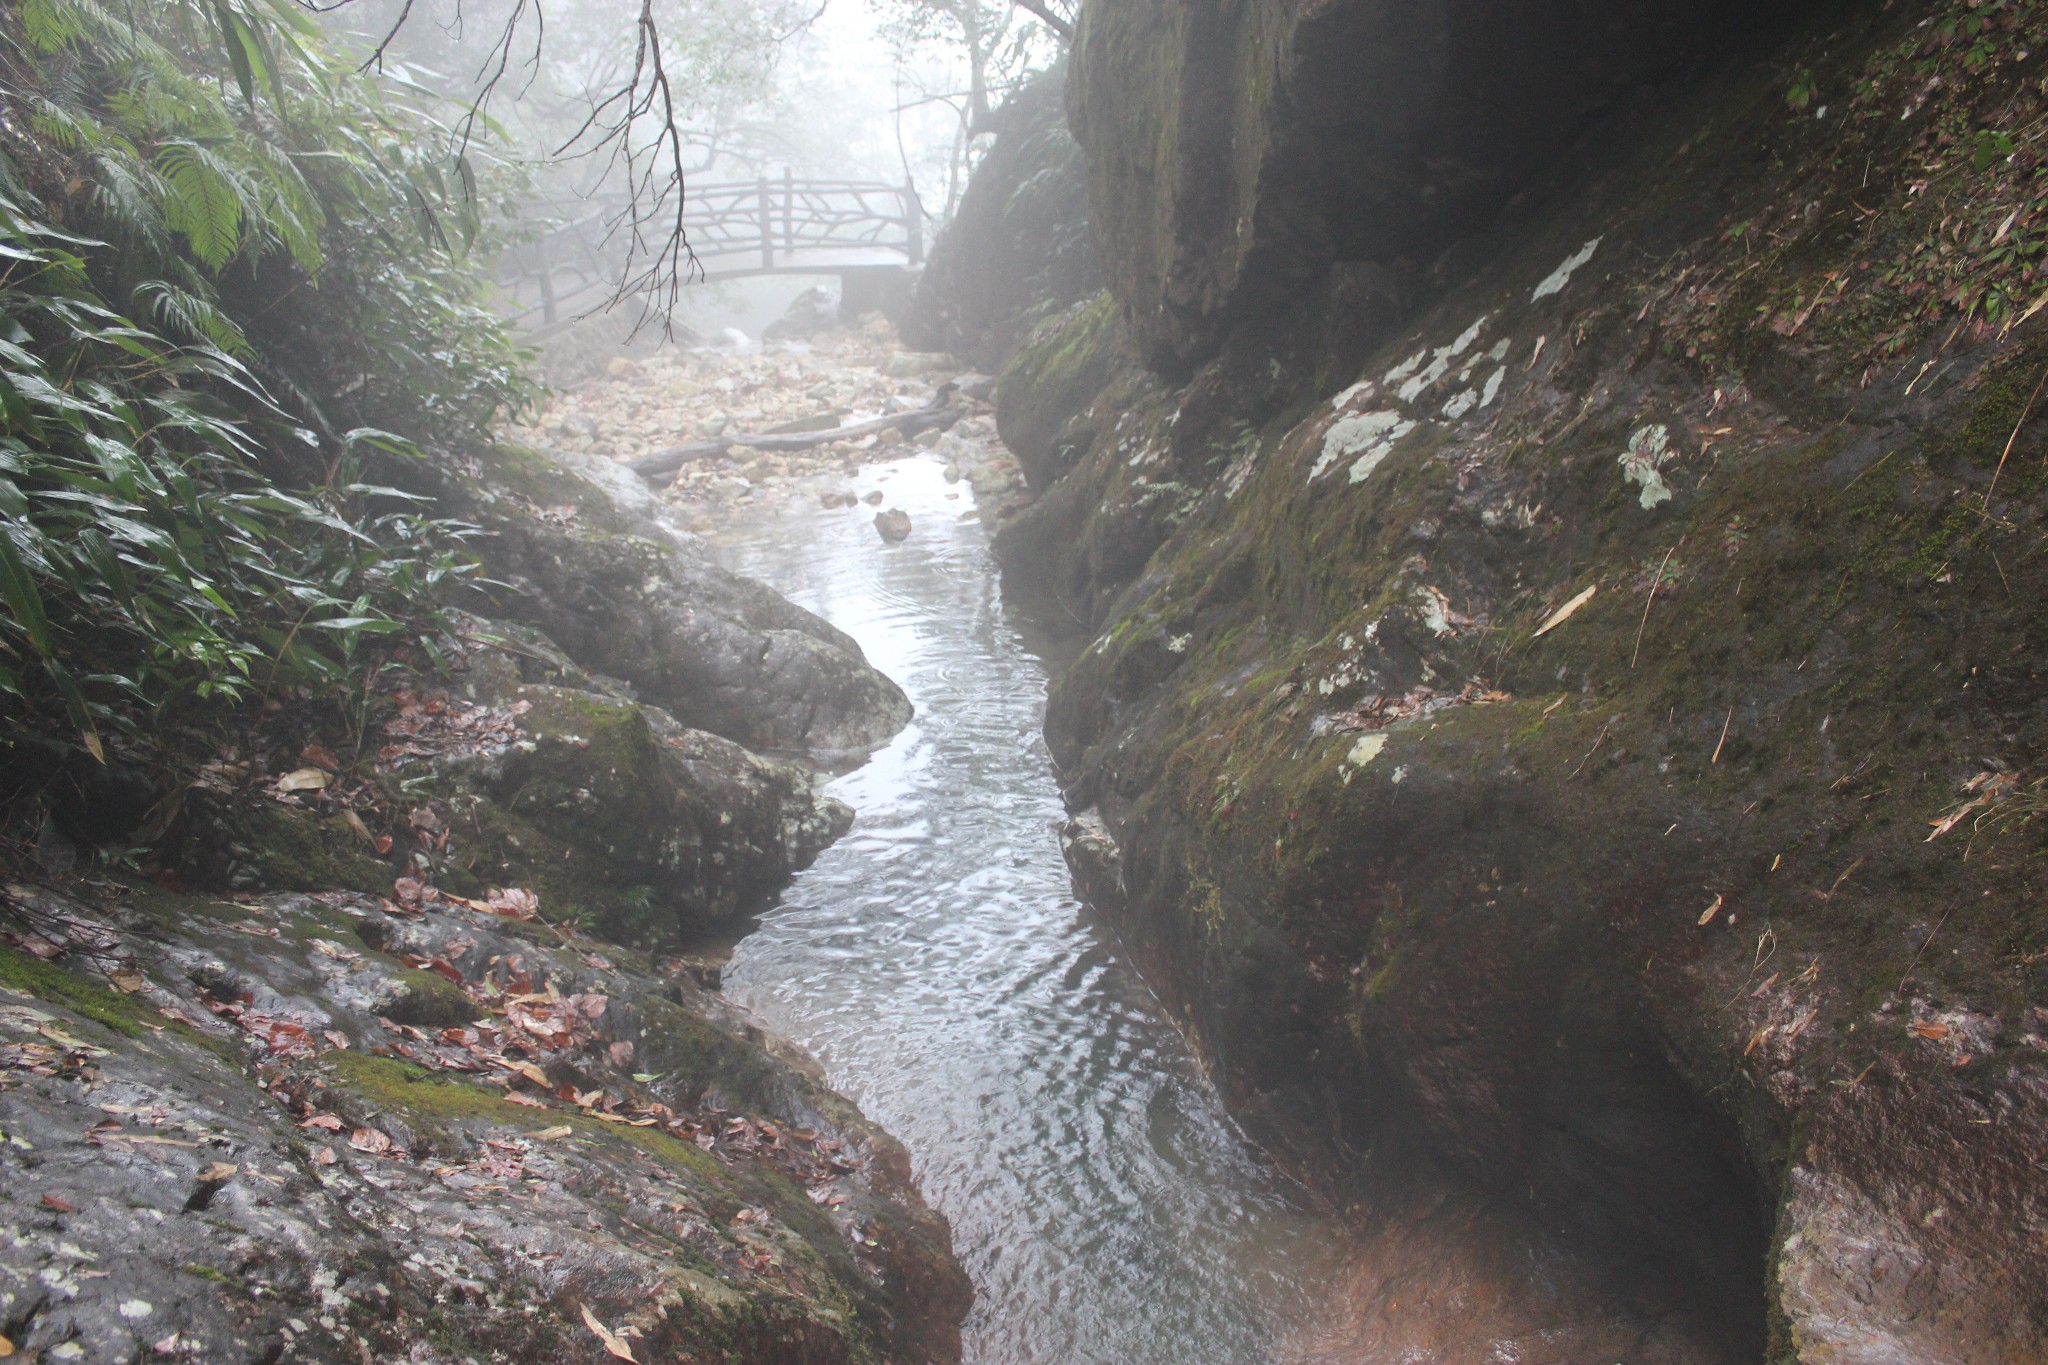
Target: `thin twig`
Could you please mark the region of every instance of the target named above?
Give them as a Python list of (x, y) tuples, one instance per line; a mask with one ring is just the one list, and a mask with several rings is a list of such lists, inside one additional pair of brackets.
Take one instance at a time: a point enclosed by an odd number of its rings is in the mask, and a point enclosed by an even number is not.
[(1732, 720), (1733, 706), (1731, 706), (1724, 722), (1724, 726), (1710, 761), (1710, 766), (1716, 765), (1729, 731)]
[(1983, 505), (1983, 515), (1988, 517), (1992, 497), (1999, 478), (2022, 430), (2045, 386), (2048, 386), (2048, 368), (2044, 368), (2041, 378), (2029, 399), (2005, 447), (1986, 492)]
[(1639, 628), (1631, 658), (1631, 670), (1636, 667), (1649, 616), (1664, 572), (1676, 550), (1683, 543), (1684, 535), (1667, 552), (1654, 578)]
[(1954, 910), (1961, 903), (1959, 895), (1947, 908), (1913, 958), (1893, 993), (1893, 997), (1897, 998), (1902, 992), (1912, 973)]

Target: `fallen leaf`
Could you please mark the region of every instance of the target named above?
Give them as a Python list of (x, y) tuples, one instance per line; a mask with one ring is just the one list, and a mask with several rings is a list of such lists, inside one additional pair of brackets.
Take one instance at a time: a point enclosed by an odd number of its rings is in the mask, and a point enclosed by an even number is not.
[(14, 1344), (6, 1337), (0, 1334), (0, 1358), (11, 1357), (15, 1352)]
[(487, 902), (479, 908), (500, 916), (523, 920), (529, 920), (537, 916), (539, 905), (537, 896), (529, 890), (514, 888), (502, 889), (494, 888), (489, 891)]
[(342, 818), (356, 836), (366, 844), (374, 844), (375, 838), (361, 817), (353, 810), (343, 810)]
[(145, 989), (146, 981), (141, 972), (129, 968), (110, 973), (108, 978), (110, 986), (117, 991), (126, 994), (135, 994)]
[(1910, 1034), (1925, 1039), (1939, 1041), (1950, 1036), (1951, 1030), (1947, 1025), (1936, 1022), (1917, 1021), (1909, 1025), (1908, 1030)]
[(325, 790), (330, 783), (326, 772), (316, 767), (304, 767), (281, 776), (277, 783), (278, 790), (284, 793)]
[(1698, 924), (1704, 926), (1711, 922), (1719, 912), (1725, 903), (1725, 897), (1718, 893), (1711, 903), (1699, 917)]
[(1532, 638), (1541, 637), (1565, 622), (1595, 596), (1598, 585), (1590, 585), (1552, 614), (1537, 630)]
[(216, 1160), (200, 1171), (196, 1178), (201, 1184), (216, 1184), (226, 1181), (239, 1172), (239, 1165)]
[(574, 1131), (572, 1127), (566, 1124), (551, 1127), (530, 1133), (530, 1137), (536, 1140), (548, 1141), (570, 1136)]
[(381, 856), (389, 853), (393, 845), (393, 841), (390, 835), (379, 835), (373, 842), (373, 846), (377, 854)]
[(542, 1069), (533, 1063), (509, 1060), (503, 1063), (507, 1069), (545, 1089), (552, 1089), (551, 1083)]
[(613, 1356), (630, 1362), (635, 1360), (629, 1344), (624, 1336), (604, 1326), (595, 1316), (586, 1304), (581, 1310), (582, 1320), (588, 1329), (599, 1338), (607, 1352)]
[(549, 1109), (549, 1105), (522, 1092), (513, 1091), (508, 1093), (503, 1097), (509, 1102), (539, 1109)]
[(350, 1046), (350, 1042), (346, 1034), (336, 1030), (323, 1030), (323, 1036), (333, 1047), (346, 1051)]
[(344, 1126), (342, 1120), (336, 1115), (325, 1113), (317, 1113), (302, 1121), (299, 1126), (303, 1128), (311, 1128), (338, 1131)]
[(338, 1158), (332, 1148), (323, 1146), (316, 1151), (313, 1156), (314, 1165), (322, 1166), (330, 1166), (336, 1164)]
[(77, 1212), (77, 1206), (59, 1197), (44, 1193), (41, 1197), (41, 1202), (43, 1206), (52, 1210), (63, 1213)]
[(389, 1136), (374, 1128), (359, 1128), (350, 1135), (349, 1144), (352, 1148), (371, 1154), (381, 1155), (389, 1152), (393, 1145)]

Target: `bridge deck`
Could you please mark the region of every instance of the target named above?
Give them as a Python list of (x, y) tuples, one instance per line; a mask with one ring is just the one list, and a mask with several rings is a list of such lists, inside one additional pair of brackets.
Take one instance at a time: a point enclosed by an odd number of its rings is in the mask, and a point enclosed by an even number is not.
[[(917, 267), (923, 260), (922, 210), (913, 187), (847, 180), (799, 180), (786, 173), (781, 179), (690, 185), (683, 222), (698, 267), (691, 278), (712, 282), (761, 275), (840, 274), (880, 269)], [(514, 301), (514, 321), (556, 322), (563, 310), (616, 282), (622, 272), (610, 229), (626, 206), (617, 201), (579, 200), (557, 209), (555, 226), (534, 241), (508, 251), (500, 262), (500, 282)]]

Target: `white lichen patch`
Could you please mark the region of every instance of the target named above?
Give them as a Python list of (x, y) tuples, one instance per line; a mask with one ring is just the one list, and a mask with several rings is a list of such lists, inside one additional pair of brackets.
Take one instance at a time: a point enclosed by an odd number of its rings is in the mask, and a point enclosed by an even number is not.
[(1670, 455), (1669, 429), (1662, 424), (1650, 424), (1633, 433), (1627, 448), (1619, 458), (1625, 480), (1641, 485), (1640, 504), (1646, 511), (1671, 499), (1673, 495), (1659, 471)]
[(1560, 293), (1566, 288), (1575, 272), (1591, 260), (1604, 238), (1595, 238), (1570, 256), (1550, 275), (1537, 285), (1532, 296), (1532, 302)]
[(1325, 431), (1322, 452), (1309, 473), (1310, 482), (1317, 479), (1334, 467), (1337, 462), (1373, 448), (1389, 447), (1415, 428), (1413, 423), (1396, 411), (1380, 410), (1341, 417)]
[(1370, 396), (1376, 393), (1377, 387), (1373, 381), (1366, 379), (1358, 382), (1345, 389), (1331, 400), (1333, 410), (1341, 411), (1350, 406), (1352, 402), (1361, 396)]
[(1425, 584), (1414, 589), (1413, 596), (1418, 606), (1418, 613), (1421, 623), (1435, 635), (1442, 636), (1453, 633), (1450, 600), (1442, 590)]
[(1383, 382), (1389, 385), (1396, 385), (1413, 375), (1429, 358), (1429, 351), (1426, 347), (1390, 369), (1383, 377)]
[[(1450, 344), (1429, 352), (1429, 362), (1418, 371), (1411, 371), (1397, 392), (1402, 402), (1413, 402), (1420, 394), (1443, 378), (1450, 370), (1454, 361), (1471, 349), (1491, 319), (1490, 313), (1476, 320)], [(1419, 355), (1398, 369), (1404, 369), (1422, 359)], [(1395, 376), (1391, 371), (1387, 381), (1392, 383)]]
[(1349, 472), (1349, 484), (1356, 485), (1363, 482), (1372, 475), (1392, 450), (1395, 443), (1413, 427), (1411, 423), (1405, 428), (1397, 431), (1369, 449), (1354, 462)]
[(1481, 392), (1479, 406), (1483, 408), (1490, 406), (1498, 399), (1507, 374), (1507, 368), (1503, 365), (1488, 378)]
[(1190, 646), (1193, 636), (1189, 633), (1170, 637), (1166, 640), (1165, 647), (1170, 654), (1184, 654)]
[(1226, 500), (1234, 499), (1248, 482), (1258, 465), (1260, 450), (1255, 448), (1238, 457), (1229, 467), (1220, 482)]
[(1480, 405), (1480, 393), (1475, 389), (1467, 388), (1458, 392), (1443, 405), (1442, 414), (1448, 420), (1459, 420)]
[(1385, 734), (1374, 733), (1360, 736), (1353, 744), (1340, 763), (1342, 780), (1347, 786), (1356, 772), (1371, 763), (1385, 748), (1387, 741)]

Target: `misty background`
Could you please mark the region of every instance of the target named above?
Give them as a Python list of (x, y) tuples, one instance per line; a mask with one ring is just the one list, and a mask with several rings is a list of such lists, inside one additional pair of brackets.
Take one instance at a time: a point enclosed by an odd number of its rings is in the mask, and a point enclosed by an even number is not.
[[(322, 21), (395, 89), (430, 104), (450, 125), (467, 132), (485, 230), (475, 249), (494, 252), (566, 222), (593, 220), (609, 204), (637, 194), (643, 219), (637, 248), (630, 222), (600, 225), (612, 278), (632, 281), (660, 264), (660, 234), (675, 217), (663, 176), (679, 163), (685, 187), (783, 177), (864, 180), (912, 188), (928, 244), (949, 219), (993, 133), (989, 116), (1013, 90), (1058, 62), (1073, 5), (1065, 0), (1020, 6), (1007, 0), (355, 0), (327, 11)], [(703, 337), (734, 326), (755, 339), (805, 288), (836, 282), (828, 274), (685, 284), (675, 295), (674, 322)], [(617, 118), (647, 86), (643, 20), (650, 21), (666, 86), (629, 121)], [(616, 318), (637, 323), (652, 292), (642, 289), (610, 310)], [(581, 314), (607, 305), (602, 293), (577, 299), (564, 311)], [(676, 144), (660, 146), (672, 110)]]

